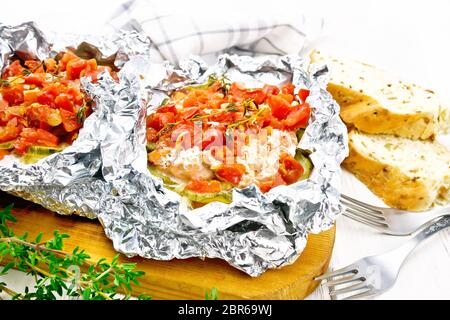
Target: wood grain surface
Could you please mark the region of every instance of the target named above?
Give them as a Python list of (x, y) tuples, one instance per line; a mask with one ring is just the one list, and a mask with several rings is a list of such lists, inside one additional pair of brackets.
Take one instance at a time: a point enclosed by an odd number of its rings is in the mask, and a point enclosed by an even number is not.
[[(129, 259), (122, 257), (123, 261), (138, 262), (138, 269), (146, 272), (145, 276), (140, 280), (141, 286), (135, 288), (136, 293), (145, 293), (156, 299), (204, 299), (205, 292), (209, 292), (213, 288), (217, 288), (220, 299), (302, 299), (309, 295), (319, 284), (313, 279), (327, 270), (333, 248), (335, 236), (335, 227), (318, 235), (310, 235), (305, 250), (295, 263), (278, 270), (271, 270), (257, 278), (253, 278), (230, 266), (225, 262), (218, 259), (209, 259), (203, 260), (195, 258), (183, 260), (161, 261), (144, 259), (136, 257)], [(66, 241), (65, 250), (70, 251), (77, 246), (87, 250), (94, 262), (103, 257), (110, 259), (116, 255), (110, 240), (105, 236), (101, 225), (96, 221), (74, 216), (59, 216), (39, 206), (0, 192), (0, 206), (4, 206), (10, 203), (15, 203), (13, 212), (18, 221), (12, 226), (17, 235), (28, 231), (32, 237), (44, 231), (44, 240), (50, 237), (55, 229), (71, 235)]]

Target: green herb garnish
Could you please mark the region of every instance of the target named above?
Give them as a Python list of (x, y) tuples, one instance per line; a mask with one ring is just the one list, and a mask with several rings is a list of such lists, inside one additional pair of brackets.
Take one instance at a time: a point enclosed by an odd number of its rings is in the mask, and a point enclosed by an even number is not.
[[(54, 300), (58, 298), (75, 298), (87, 300), (105, 300), (130, 299), (132, 290), (131, 284), (139, 285), (138, 279), (145, 274), (141, 271), (135, 271), (136, 263), (119, 263), (117, 254), (109, 263), (106, 259), (101, 259), (95, 263), (89, 261), (90, 257), (85, 251), (77, 247), (70, 253), (63, 252), (64, 241), (69, 235), (54, 231), (53, 238), (42, 242), (43, 234), (39, 234), (34, 240), (30, 240), (28, 234), (16, 235), (6, 222), (17, 222), (11, 211), (12, 205), (0, 211), (0, 261), (9, 261), (0, 270), (0, 275), (6, 275), (10, 269), (14, 268), (33, 276), (36, 281), (34, 288), (26, 287), (24, 291), (20, 293), (13, 290), (4, 282), (0, 282), (0, 292), (5, 293), (15, 300)], [(127, 292), (121, 299), (116, 295), (120, 292)], [(138, 299), (151, 299), (145, 295), (141, 295)]]

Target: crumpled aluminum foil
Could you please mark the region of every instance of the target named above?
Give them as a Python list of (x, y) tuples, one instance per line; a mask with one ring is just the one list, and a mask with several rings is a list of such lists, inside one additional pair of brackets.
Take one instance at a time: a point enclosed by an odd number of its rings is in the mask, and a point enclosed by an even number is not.
[[(122, 50), (118, 57), (123, 58), (128, 52), (132, 58), (124, 64), (125, 58), (117, 62), (123, 66), (119, 74), (120, 82), (116, 82), (105, 72), (94, 85), (85, 78), (82, 82), (86, 92), (95, 99), (95, 112), (86, 120), (77, 140), (62, 152), (48, 157), (33, 165), (23, 165), (11, 156), (0, 161), (0, 189), (40, 204), (61, 214), (78, 214), (92, 218), (98, 217), (105, 229), (106, 235), (112, 239), (115, 249), (127, 255), (163, 260), (178, 258), (200, 257), (219, 258), (252, 276), (256, 276), (271, 268), (277, 268), (294, 262), (304, 248), (309, 233), (318, 233), (331, 227), (342, 209), (339, 203), (340, 175), (340, 164), (348, 153), (346, 129), (339, 117), (339, 108), (326, 89), (327, 67), (319, 66), (313, 67), (307, 73), (308, 63), (296, 56), (254, 58), (232, 55), (221, 55), (217, 64), (210, 68), (200, 59), (194, 57), (183, 62), (176, 68), (167, 63), (151, 64), (145, 51), (151, 45), (138, 34), (123, 34), (103, 41), (86, 40), (108, 53)], [(264, 83), (275, 84), (291, 81), (299, 87), (308, 87), (311, 91), (309, 102), (313, 108), (312, 118), (298, 147), (310, 151), (314, 169), (309, 179), (289, 186), (280, 186), (263, 195), (255, 186), (233, 190), (233, 204), (213, 203), (194, 210), (187, 210), (178, 194), (165, 188), (160, 179), (152, 176), (147, 169), (147, 158), (145, 146), (145, 117), (173, 90), (190, 84), (203, 83), (211, 74), (226, 75), (230, 80), (244, 82), (249, 86), (257, 86)], [(64, 46), (76, 44), (82, 40), (76, 37), (57, 37), (58, 46), (52, 46), (32, 22), (15, 27), (0, 26), (0, 65), (4, 66), (13, 49), (30, 53), (44, 59), (53, 48), (58, 49), (65, 40)]]
[[(95, 219), (98, 210), (99, 200), (105, 192), (110, 192), (107, 185), (101, 177), (101, 165), (100, 142), (107, 137), (110, 124), (108, 118), (115, 105), (96, 104), (100, 107), (94, 108), (95, 112), (87, 118), (77, 140), (72, 145), (61, 152), (50, 156), (33, 165), (24, 165), (16, 158), (12, 156), (5, 157), (0, 163), (0, 189), (15, 195), (39, 204), (62, 215), (76, 214)], [(151, 44), (149, 40), (136, 32), (120, 32), (108, 38), (88, 36), (88, 37), (69, 35), (63, 36), (59, 35), (47, 36), (42, 33), (34, 23), (29, 22), (16, 26), (8, 26), (0, 24), (0, 69), (4, 68), (8, 62), (8, 58), (14, 53), (40, 59), (46, 59), (52, 50), (61, 50), (68, 46), (76, 46), (83, 41), (94, 44), (105, 54), (117, 53), (115, 64), (119, 67), (125, 66), (129, 57), (145, 55), (150, 51)], [(81, 83), (85, 86), (89, 86), (89, 79), (84, 78)], [(122, 84), (130, 84), (130, 89), (134, 89), (128, 80), (124, 79)], [(109, 78), (109, 88), (114, 87)]]
[[(309, 233), (318, 233), (330, 228), (342, 210), (339, 200), (341, 163), (348, 153), (346, 128), (339, 118), (339, 107), (326, 90), (327, 70), (325, 66), (312, 66), (307, 73), (308, 63), (297, 56), (269, 57), (254, 58), (234, 55), (222, 55), (211, 69), (200, 59), (195, 57), (182, 62), (179, 69), (167, 63), (157, 64), (138, 59), (127, 65), (129, 74), (139, 74), (145, 76), (141, 84), (142, 92), (150, 92), (149, 104), (128, 104), (123, 99), (127, 94), (121, 91), (119, 97), (113, 97), (107, 83), (88, 87), (91, 93), (103, 97), (105, 105), (118, 100), (122, 105), (116, 109), (112, 130), (100, 145), (103, 163), (103, 176), (109, 184), (111, 192), (102, 197), (98, 214), (107, 235), (113, 242), (115, 249), (129, 256), (139, 255), (146, 258), (164, 260), (198, 257), (219, 258), (252, 276), (257, 276), (268, 269), (281, 267), (293, 263), (305, 247)], [(172, 90), (188, 85), (204, 83), (211, 74), (220, 76), (225, 75), (232, 81), (244, 82), (251, 87), (261, 86), (265, 83), (278, 85), (290, 80), (299, 88), (309, 88), (311, 92), (308, 100), (313, 110), (310, 122), (298, 147), (309, 151), (314, 168), (309, 179), (287, 186), (279, 186), (264, 194), (255, 186), (233, 190), (233, 201), (230, 205), (215, 202), (194, 210), (188, 210), (178, 194), (165, 188), (161, 180), (151, 175), (147, 168), (145, 132), (145, 116), (156, 109), (160, 102), (170, 94)], [(122, 89), (132, 95), (132, 90)]]

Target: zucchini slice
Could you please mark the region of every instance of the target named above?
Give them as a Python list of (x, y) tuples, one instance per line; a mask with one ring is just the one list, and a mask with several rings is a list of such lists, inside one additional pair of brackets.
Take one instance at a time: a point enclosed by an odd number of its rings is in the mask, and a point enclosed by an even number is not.
[(171, 178), (157, 170), (155, 167), (149, 165), (148, 168), (151, 174), (157, 177), (162, 179), (163, 182), (166, 187), (173, 190), (177, 185), (177, 183), (171, 179)]
[(26, 164), (33, 164), (46, 157), (46, 155), (37, 155), (27, 153), (20, 157), (21, 162), (25, 163)]
[(9, 150), (13, 148), (15, 141), (16, 140), (11, 140), (13, 141), (9, 141), (2, 143), (0, 143), (0, 150)]
[(146, 148), (148, 153), (155, 150), (156, 148), (156, 144), (152, 142), (148, 142), (146, 145)]
[(297, 150), (295, 157), (295, 158), (302, 166), (304, 170), (303, 174), (302, 175), (299, 179), (298, 181), (300, 181), (309, 178), (310, 175), (313, 168), (313, 165), (311, 161), (308, 157), (303, 154), (301, 150)]
[(184, 189), (186, 190), (183, 190), (182, 195), (189, 199), (190, 201), (205, 204), (212, 202), (217, 202), (215, 201), (222, 202), (228, 204), (232, 202), (232, 195), (231, 191), (223, 191), (215, 193), (199, 193), (188, 190)]
[(193, 191), (187, 190), (181, 185), (174, 181), (168, 176), (162, 173), (152, 166), (148, 166), (148, 169), (152, 175), (161, 178), (163, 182), (165, 187), (173, 191), (177, 192), (181, 195), (187, 198), (192, 202), (200, 203), (205, 204), (216, 201), (222, 202), (227, 204), (232, 202), (232, 193), (231, 189), (228, 184), (224, 183), (223, 186), (224, 190), (220, 192), (216, 193), (198, 193)]
[(297, 137), (299, 143), (304, 134), (305, 130), (306, 129), (301, 128), (297, 130), (296, 133), (296, 135)]
[(28, 149), (27, 154), (37, 156), (48, 156), (55, 153), (61, 152), (64, 148), (65, 147), (55, 147), (37, 146), (30, 146)]

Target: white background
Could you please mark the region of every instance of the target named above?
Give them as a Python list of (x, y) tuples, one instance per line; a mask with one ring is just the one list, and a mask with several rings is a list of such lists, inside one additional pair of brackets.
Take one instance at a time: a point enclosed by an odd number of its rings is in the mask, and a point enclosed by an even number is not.
[[(215, 14), (220, 20), (221, 12), (254, 15), (287, 15), (305, 14), (325, 17), (324, 36), (315, 43), (321, 50), (333, 55), (351, 58), (379, 66), (418, 84), (434, 90), (450, 100), (449, 80), (450, 66), (450, 0), (430, 0), (426, 1), (410, 0), (342, 0), (338, 1), (326, 0), (257, 0), (253, 1), (233, 0), (222, 1), (218, 6), (216, 1), (181, 1), (169, 0), (172, 10), (194, 15)], [(103, 22), (107, 20), (122, 1), (118, 0), (79, 0), (70, 2), (42, 0), (23, 1), (2, 1), (0, 12), (0, 23), (15, 24), (32, 20), (37, 22), (45, 29), (58, 30), (75, 33), (97, 33), (101, 32)], [(403, 268), (395, 287), (378, 298), (387, 299), (450, 299), (450, 230), (442, 232), (420, 246), (407, 261)], [(337, 238), (332, 263), (333, 268), (342, 267), (364, 256), (380, 253), (403, 242), (408, 239), (381, 235), (341, 216), (337, 222)], [(372, 203), (381, 203), (365, 187), (349, 174), (344, 174), (344, 192)], [(4, 279), (7, 283), (19, 286), (25, 281), (19, 273)], [(326, 290), (319, 289), (310, 298), (328, 298)]]

